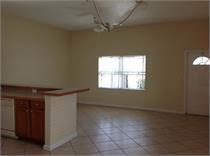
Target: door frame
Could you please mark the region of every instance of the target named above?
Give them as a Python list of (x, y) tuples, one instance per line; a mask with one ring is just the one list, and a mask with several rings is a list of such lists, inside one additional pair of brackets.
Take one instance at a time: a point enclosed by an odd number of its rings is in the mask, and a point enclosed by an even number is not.
[(192, 50), (188, 49), (190, 50), (185, 50), (184, 53), (184, 114), (187, 114), (187, 103), (188, 105), (187, 101), (188, 97), (187, 98), (188, 92), (188, 57), (189, 53), (203, 53), (207, 54), (208, 58), (210, 54), (209, 55), (209, 50), (204, 49)]

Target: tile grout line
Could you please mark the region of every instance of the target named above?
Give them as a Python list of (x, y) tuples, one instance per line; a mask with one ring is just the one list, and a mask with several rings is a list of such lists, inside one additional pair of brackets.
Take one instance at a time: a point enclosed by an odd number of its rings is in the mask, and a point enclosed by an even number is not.
[[(128, 155), (124, 150), (123, 148), (122, 148), (110, 137), (109, 136), (106, 132), (105, 134), (108, 136), (106, 137), (109, 137), (114, 144), (119, 147), (119, 148), (124, 154), (128, 156)], [(119, 129), (119, 131), (123, 133), (129, 138), (131, 138), (121, 130), (120, 127), (113, 127)], [(120, 140), (119, 139), (119, 141), (120, 141)], [(137, 145), (138, 145), (138, 144), (137, 143)]]
[(138, 143), (132, 138), (129, 136), (123, 131), (121, 131), (125, 134), (133, 141), (140, 147), (144, 149), (147, 153), (152, 154), (146, 150)]
[[(104, 129), (100, 127), (96, 124), (97, 127), (102, 130), (104, 134), (102, 134), (106, 136), (112, 141), (110, 142), (114, 143), (126, 156), (128, 154), (119, 146), (113, 141), (115, 140), (112, 140), (112, 138), (108, 136), (108, 134), (103, 130)], [(112, 151), (116, 149), (110, 150), (100, 151), (97, 146), (95, 147), (98, 149), (100, 154), (102, 154), (102, 152), (108, 151)], [(109, 142), (111, 141), (105, 141), (107, 142), (100, 142), (103, 143)], [(118, 128), (119, 130), (119, 127), (115, 127), (113, 128)], [(91, 141), (92, 141), (92, 140), (90, 137)], [(95, 143), (93, 144), (97, 145)], [(111, 127), (106, 127), (109, 128)], [(89, 135), (88, 134), (88, 136), (89, 136)]]
[[(109, 134), (106, 134), (108, 138), (110, 138), (113, 143), (126, 155), (127, 156), (129, 155), (117, 144), (116, 144), (114, 140), (112, 140), (112, 138), (107, 135)], [(117, 126), (117, 128), (118, 128), (118, 127)], [(119, 128), (119, 130), (120, 130), (120, 129)]]
[[(100, 151), (98, 149), (95, 143), (92, 140), (89, 135), (86, 133), (85, 129), (81, 126), (80, 127), (85, 132), (86, 136), (83, 137), (88, 137), (89, 139), (92, 142), (92, 144), (94, 144), (97, 151), (100, 154)], [(73, 146), (73, 145), (72, 145)], [(75, 152), (76, 152), (76, 151)], [(76, 154), (77, 154), (77, 153)]]

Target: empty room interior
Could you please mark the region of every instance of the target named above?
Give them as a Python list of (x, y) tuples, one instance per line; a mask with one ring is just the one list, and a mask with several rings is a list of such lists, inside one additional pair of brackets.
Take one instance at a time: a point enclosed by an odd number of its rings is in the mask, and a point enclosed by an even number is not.
[(74, 1), (1, 1), (1, 136), (1, 155), (99, 155), (103, 156), (162, 155), (209, 155), (209, 67), (210, 63), (209, 48), (209, 1), (159, 1), (125, 0), (76, 0)]

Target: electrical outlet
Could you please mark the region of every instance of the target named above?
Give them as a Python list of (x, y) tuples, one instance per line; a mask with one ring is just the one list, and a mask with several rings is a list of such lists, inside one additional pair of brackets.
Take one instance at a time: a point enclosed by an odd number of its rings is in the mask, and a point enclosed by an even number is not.
[(36, 94), (37, 93), (37, 89), (32, 89), (32, 93)]

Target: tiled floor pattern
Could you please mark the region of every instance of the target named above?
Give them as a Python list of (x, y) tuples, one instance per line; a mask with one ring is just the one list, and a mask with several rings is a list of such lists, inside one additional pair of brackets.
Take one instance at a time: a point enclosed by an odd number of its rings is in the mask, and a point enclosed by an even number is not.
[(48, 152), (42, 149), (41, 146), (31, 143), (2, 137), (1, 144), (2, 150), (2, 154), (11, 155), (9, 154), (22, 155), (77, 155), (116, 155), (120, 156), (127, 155), (159, 155), (165, 154), (170, 155), (174, 154), (181, 155), (208, 155), (209, 149), (209, 130), (208, 117), (195, 116), (171, 114), (154, 112), (106, 107), (79, 105), (78, 110), (78, 137), (51, 152)]

